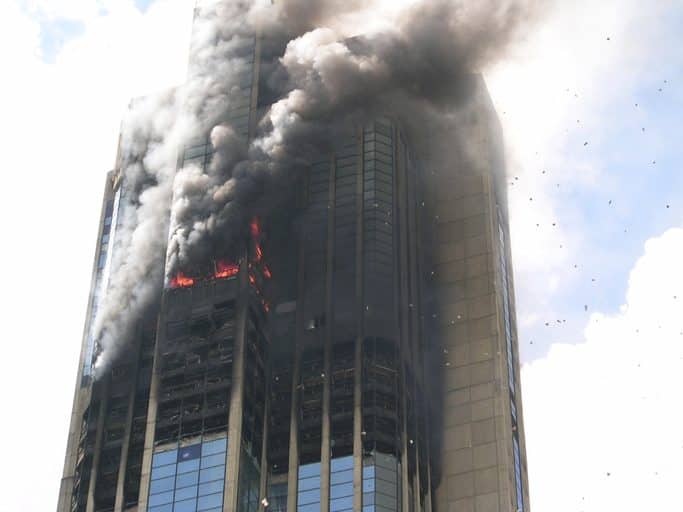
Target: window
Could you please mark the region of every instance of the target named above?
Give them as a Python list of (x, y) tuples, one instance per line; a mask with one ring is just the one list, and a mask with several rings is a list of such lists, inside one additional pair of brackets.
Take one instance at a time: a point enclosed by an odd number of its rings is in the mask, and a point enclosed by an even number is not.
[(298, 481), (297, 512), (319, 511), (320, 506), (320, 476), (321, 466), (319, 462), (309, 464), (300, 466), (298, 473)]
[(227, 453), (227, 438), (220, 438), (213, 440), (159, 452), (153, 455), (148, 505), (149, 512), (209, 512), (221, 508), (223, 499), (225, 464)]
[(400, 472), (400, 464), (395, 456), (375, 452), (370, 457), (366, 457), (364, 461), (363, 474), (363, 512), (371, 512), (389, 510), (400, 510), (400, 482), (398, 476)]

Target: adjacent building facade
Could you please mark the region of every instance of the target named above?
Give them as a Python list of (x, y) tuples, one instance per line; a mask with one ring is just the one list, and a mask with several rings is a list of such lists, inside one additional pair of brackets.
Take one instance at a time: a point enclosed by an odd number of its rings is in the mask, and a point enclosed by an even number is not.
[[(285, 207), (254, 221), (237, 257), (216, 254), (209, 265), (159, 284), (159, 302), (141, 314), (127, 350), (101, 379), (92, 379), (93, 355), (97, 350), (91, 331), (101, 293), (106, 293), (107, 269), (116, 232), (122, 178), (116, 171), (108, 174), (93, 279), (58, 508), (59, 512), (147, 511), (152, 512), (343, 512), (508, 512), (529, 510), (528, 490), (507, 210), (497, 122), (482, 83), (470, 124), (477, 169), (469, 169), (460, 160), (438, 170), (416, 160), (408, 137), (392, 119), (379, 119), (341, 135), (330, 152), (314, 159)], [(249, 138), (263, 106), (259, 101), (260, 42), (254, 38), (249, 49), (253, 69), (242, 82), (241, 98), (225, 120)], [(178, 164), (208, 165), (213, 150), (207, 139), (198, 139), (181, 150)]]

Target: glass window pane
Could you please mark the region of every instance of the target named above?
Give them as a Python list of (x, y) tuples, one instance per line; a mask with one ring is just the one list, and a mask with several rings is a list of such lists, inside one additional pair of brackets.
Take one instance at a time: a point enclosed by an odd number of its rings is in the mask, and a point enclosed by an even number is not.
[(170, 477), (168, 478), (158, 479), (151, 482), (150, 487), (150, 493), (151, 495), (169, 491), (174, 489), (174, 477)]
[(148, 508), (148, 512), (172, 512), (173, 505), (171, 504), (165, 504), (167, 505), (163, 505), (156, 507), (152, 507)]
[(225, 464), (226, 460), (226, 455), (224, 452), (204, 457), (201, 460), (201, 467), (204, 468)]
[(218, 480), (204, 484), (199, 485), (199, 496), (205, 496), (203, 495), (213, 494), (217, 492), (223, 492), (224, 482), (222, 479)]
[(308, 504), (320, 501), (320, 489), (314, 489), (314, 490), (299, 492), (298, 497), (298, 504), (301, 505)]
[(331, 474), (331, 483), (332, 485), (349, 482), (353, 482), (353, 469), (337, 472)]
[(304, 505), (299, 505), (297, 508), (297, 512), (320, 512), (320, 504), (318, 503), (314, 503), (310, 504)]
[(218, 493), (210, 495), (203, 496), (198, 499), (198, 511), (201, 511), (220, 506), (222, 505), (223, 497), (223, 493)]
[(154, 455), (153, 460), (152, 467), (156, 467), (169, 464), (175, 464), (177, 459), (177, 450), (168, 450), (170, 451), (161, 452)]
[(176, 502), (174, 508), (174, 512), (196, 512), (197, 508), (197, 499), (193, 499), (189, 500), (180, 502)]
[(178, 454), (178, 462), (190, 460), (199, 458), (201, 454), (201, 444), (192, 445), (180, 448)]
[(189, 486), (196, 485), (198, 481), (198, 472), (195, 471), (176, 476), (176, 488), (180, 488)]
[(351, 469), (353, 468), (353, 455), (348, 457), (333, 459), (331, 462), (331, 471), (334, 472)]
[(316, 476), (320, 475), (320, 463), (315, 463), (302, 466), (299, 467), (299, 479), (304, 478)]
[(299, 490), (308, 490), (313, 489), (320, 488), (320, 476), (316, 477), (299, 480)]
[(188, 487), (176, 490), (174, 499), (176, 502), (186, 500), (197, 497), (197, 485)]
[(223, 438), (203, 443), (202, 450), (202, 456), (212, 455), (217, 453), (226, 452), (227, 448), (227, 438)]
[(176, 471), (176, 467), (175, 463), (170, 465), (162, 466), (152, 469), (151, 475), (151, 479), (154, 480), (171, 476), (175, 476)]
[(177, 472), (179, 474), (186, 473), (192, 471), (196, 471), (199, 469), (200, 461), (199, 459), (191, 460), (177, 464), (178, 467)]
[(224, 466), (217, 466), (212, 468), (204, 469), (200, 470), (200, 477), (199, 479), (200, 483), (204, 483), (216, 480), (222, 480), (224, 477)]
[(330, 491), (330, 495), (332, 499), (334, 499), (353, 495), (353, 483), (343, 483), (345, 484), (335, 485), (331, 486)]
[(335, 512), (354, 508), (353, 507), (353, 496), (343, 497), (344, 498), (332, 499), (330, 502), (330, 511)]
[(150, 496), (149, 501), (149, 507), (153, 506), (160, 505), (172, 502), (173, 498), (173, 492), (167, 492)]

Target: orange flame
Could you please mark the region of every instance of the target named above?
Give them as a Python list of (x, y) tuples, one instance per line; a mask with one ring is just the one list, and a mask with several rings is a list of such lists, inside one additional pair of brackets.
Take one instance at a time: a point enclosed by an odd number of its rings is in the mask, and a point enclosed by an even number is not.
[(185, 275), (180, 271), (176, 276), (171, 279), (170, 286), (172, 288), (184, 288), (193, 286), (195, 283), (194, 279)]
[(260, 234), (260, 227), (259, 222), (257, 218), (255, 218), (250, 222), (250, 227), (251, 233), (254, 238), (258, 237)]
[(263, 272), (264, 276), (268, 279), (270, 279), (272, 278), (272, 274), (270, 270), (267, 266), (264, 266), (263, 268)]
[(256, 262), (260, 262), (262, 260), (263, 256), (263, 252), (261, 246), (258, 244), (256, 244), (255, 248), (256, 258)]
[(249, 280), (252, 285), (254, 285), (256, 284), (256, 280), (254, 275), (252, 274), (249, 275)]
[(214, 275), (215, 279), (221, 279), (228, 278), (236, 276), (239, 272), (239, 266), (235, 264), (230, 263), (224, 260), (217, 260), (216, 263), (216, 271)]

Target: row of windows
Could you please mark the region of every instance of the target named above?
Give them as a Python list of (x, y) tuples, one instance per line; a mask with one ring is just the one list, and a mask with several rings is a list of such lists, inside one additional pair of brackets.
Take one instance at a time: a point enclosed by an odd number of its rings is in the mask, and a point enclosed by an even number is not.
[(375, 453), (372, 458), (366, 459), (363, 469), (363, 512), (390, 511), (399, 510), (400, 504), (399, 479), (399, 465), (395, 457), (379, 453)]
[(221, 438), (157, 453), (153, 455), (148, 505), (149, 512), (214, 512), (222, 509), (227, 447), (227, 438)]
[(330, 512), (344, 512), (353, 510), (353, 456), (349, 456), (331, 460), (330, 491)]
[(512, 330), (509, 295), (509, 280), (507, 266), (505, 256), (506, 252), (505, 237), (503, 226), (502, 212), (498, 209), (498, 231), (500, 244), (499, 259), (501, 273), (504, 316), (508, 374), (509, 380), (511, 413), (512, 425), (514, 429), (513, 438), (514, 471), (517, 503), (517, 508), (518, 512), (524, 512), (524, 502), (521, 469), (521, 462), (519, 442), (517, 427), (517, 413), (515, 403), (515, 378), (513, 358), (512, 335)]
[(320, 473), (321, 467), (319, 462), (300, 466), (298, 473), (298, 484), (297, 507), (297, 512), (314, 512), (319, 510), (320, 506)]

